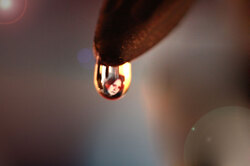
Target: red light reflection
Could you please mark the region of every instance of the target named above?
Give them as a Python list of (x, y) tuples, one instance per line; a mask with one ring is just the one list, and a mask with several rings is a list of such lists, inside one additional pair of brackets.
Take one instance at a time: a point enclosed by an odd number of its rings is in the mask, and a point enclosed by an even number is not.
[(27, 8), (27, 0), (0, 0), (0, 24), (11, 24), (16, 22), (20, 20), (24, 15)]

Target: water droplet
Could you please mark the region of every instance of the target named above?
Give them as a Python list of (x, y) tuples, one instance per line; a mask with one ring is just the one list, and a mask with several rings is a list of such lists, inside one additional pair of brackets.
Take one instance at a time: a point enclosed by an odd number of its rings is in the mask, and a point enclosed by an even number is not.
[(108, 66), (101, 64), (97, 59), (97, 62), (95, 66), (94, 81), (95, 86), (98, 93), (105, 98), (113, 100), (121, 98), (127, 91), (130, 85), (131, 81), (131, 64), (129, 63), (128, 62), (122, 65), (118, 66)]

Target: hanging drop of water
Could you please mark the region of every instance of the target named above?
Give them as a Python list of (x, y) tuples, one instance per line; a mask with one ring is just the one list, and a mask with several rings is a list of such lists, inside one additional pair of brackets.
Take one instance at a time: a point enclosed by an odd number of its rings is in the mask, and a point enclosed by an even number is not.
[(122, 65), (118, 66), (109, 66), (101, 64), (97, 59), (97, 61), (95, 67), (94, 77), (94, 81), (95, 87), (98, 93), (105, 98), (112, 100), (118, 99), (124, 96), (128, 89), (130, 85), (131, 81), (131, 64), (128, 62)]

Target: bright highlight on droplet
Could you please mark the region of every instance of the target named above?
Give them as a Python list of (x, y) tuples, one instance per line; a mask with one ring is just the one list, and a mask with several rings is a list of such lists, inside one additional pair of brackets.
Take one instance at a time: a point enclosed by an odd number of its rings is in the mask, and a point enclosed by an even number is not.
[(0, 7), (5, 10), (10, 8), (12, 3), (11, 0), (0, 0)]
[(105, 98), (113, 100), (118, 99), (125, 95), (130, 85), (131, 81), (131, 65), (130, 63), (126, 63), (122, 65), (118, 66), (110, 66), (102, 65), (97, 59), (97, 62), (95, 66), (94, 81), (95, 86), (98, 93)]

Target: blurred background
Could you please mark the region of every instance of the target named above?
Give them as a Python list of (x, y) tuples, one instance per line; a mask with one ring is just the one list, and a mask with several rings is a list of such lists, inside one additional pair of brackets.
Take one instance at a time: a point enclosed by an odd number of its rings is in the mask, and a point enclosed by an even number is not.
[[(93, 82), (93, 77), (95, 60), (92, 53), (92, 47), (95, 28), (102, 0), (33, 0), (27, 2), (27, 8), (22, 18), (16, 22), (6, 25), (0, 25), (0, 103), (0, 156), (1, 166), (34, 166), (38, 165), (49, 166), (59, 165), (76, 166), (88, 165), (99, 166), (122, 166), (155, 165), (154, 153), (151, 146), (144, 113), (145, 108), (138, 84), (139, 79), (135, 79), (127, 96), (118, 101), (109, 101), (103, 98), (96, 92)], [(12, 4), (19, 3), (21, 8), (24, 1), (12, 1)], [(135, 69), (134, 77), (139, 74)], [(8, 22), (6, 17), (3, 21)]]
[[(218, 117), (218, 121), (236, 125), (232, 131), (242, 131), (244, 138), (241, 147), (249, 147), (249, 108), (248, 60), (249, 56), (248, 39), (249, 30), (247, 25), (248, 15), (247, 1), (215, 0), (198, 0), (187, 15), (173, 32), (158, 45), (132, 63), (132, 83), (129, 91), (123, 99), (116, 101), (109, 101), (99, 96), (94, 87), (93, 76), (95, 60), (92, 53), (93, 38), (99, 10), (102, 0), (27, 0), (18, 0), (11, 3), (21, 3), (16, 6), (18, 12), (8, 16), (12, 6), (2, 3), (0, 22), (5, 24), (0, 24), (0, 166), (133, 166), (182, 165), (182, 161), (184, 150), (189, 154), (186, 158), (189, 164), (196, 160), (196, 165), (207, 166), (211, 157), (210, 152), (203, 156), (197, 156), (199, 149), (193, 153), (188, 150), (195, 146), (195, 142), (204, 143), (214, 141), (219, 145), (225, 134), (217, 135), (229, 129), (227, 125), (223, 128), (211, 128), (219, 132), (205, 132), (204, 138), (190, 135), (190, 131), (196, 131), (195, 124), (201, 128), (211, 123)], [(243, 151), (235, 151), (227, 156), (223, 156), (219, 159), (227, 163), (229, 156), (243, 156), (247, 160), (246, 154), (250, 148)], [(209, 112), (225, 106), (230, 106), (229, 113), (223, 109), (223, 113), (229, 117), (225, 119), (215, 113), (209, 114)], [(238, 138), (228, 140), (229, 144), (237, 146)], [(236, 121), (229, 118), (235, 116), (232, 110), (238, 110)], [(222, 154), (229, 149), (220, 148)], [(241, 162), (236, 162), (235, 166), (241, 166)]]

